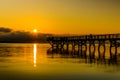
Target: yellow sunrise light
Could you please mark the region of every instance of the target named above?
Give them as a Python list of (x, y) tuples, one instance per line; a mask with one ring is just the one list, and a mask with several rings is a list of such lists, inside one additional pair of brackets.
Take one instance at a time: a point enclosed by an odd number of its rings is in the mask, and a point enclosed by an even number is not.
[(34, 44), (33, 55), (34, 53), (34, 57), (33, 64), (34, 62), (34, 67), (36, 67), (37, 55), (37, 44)]
[(36, 33), (37, 33), (37, 29), (34, 29), (33, 32)]

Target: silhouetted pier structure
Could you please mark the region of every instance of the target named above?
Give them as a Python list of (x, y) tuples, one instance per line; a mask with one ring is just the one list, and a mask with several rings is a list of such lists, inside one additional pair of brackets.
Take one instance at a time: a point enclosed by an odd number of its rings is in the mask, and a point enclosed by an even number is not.
[[(71, 50), (72, 50), (73, 54), (77, 49), (78, 53), (76, 54), (84, 55), (86, 55), (86, 52), (89, 51), (89, 56), (90, 58), (94, 58), (96, 51), (98, 52), (99, 58), (103, 58), (105, 57), (106, 47), (107, 46), (109, 46), (109, 52), (111, 56), (110, 55), (110, 59), (112, 59), (116, 58), (118, 54), (117, 55), (118, 51), (118, 47), (120, 47), (120, 34), (108, 34), (94, 35), (90, 34), (90, 35), (73, 36), (58, 36), (48, 37), (47, 40), (51, 45), (53, 50), (56, 49), (56, 50), (59, 49), (61, 51), (65, 50), (64, 49), (68, 51)], [(101, 49), (102, 47), (102, 51)], [(84, 54), (83, 53), (84, 51)]]
[(113, 58), (112, 57), (113, 56), (115, 55), (109, 55), (112, 56), (110, 58), (100, 57), (102, 58), (97, 57), (99, 58), (95, 58), (95, 56), (90, 57), (90, 55), (86, 55), (88, 54), (83, 51), (80, 55), (78, 49), (77, 51), (75, 50), (74, 52), (69, 50), (70, 51), (63, 49), (62, 51), (59, 49), (48, 49), (47, 52), (48, 58), (55, 59), (56, 61), (56, 58), (62, 58), (67, 61), (70, 59), (70, 61), (68, 62), (73, 63), (80, 63), (93, 64), (93, 63), (96, 64), (111, 65), (115, 65), (119, 66), (120, 64), (120, 58), (119, 60), (120, 56)]

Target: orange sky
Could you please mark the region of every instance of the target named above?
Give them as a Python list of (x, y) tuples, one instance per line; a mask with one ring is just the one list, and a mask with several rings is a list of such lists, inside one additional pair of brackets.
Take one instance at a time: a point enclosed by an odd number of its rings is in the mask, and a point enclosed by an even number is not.
[(34, 28), (38, 29), (39, 32), (44, 33), (66, 34), (77, 34), (102, 33), (119, 33), (120, 31), (120, 7), (120, 2), (116, 0), (92, 0), (0, 0), (0, 12), (1, 10), (0, 17), (0, 26), (2, 27), (6, 27), (11, 28), (15, 30), (33, 31)]

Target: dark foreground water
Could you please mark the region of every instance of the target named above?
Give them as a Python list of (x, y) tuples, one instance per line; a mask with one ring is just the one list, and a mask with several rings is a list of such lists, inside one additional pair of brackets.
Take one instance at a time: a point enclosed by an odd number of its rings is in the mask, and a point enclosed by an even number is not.
[(67, 57), (60, 57), (60, 54), (55, 54), (54, 56), (49, 54), (48, 56), (47, 51), (50, 47), (50, 45), (48, 44), (2, 44), (1, 42), (0, 47), (0, 80), (120, 80), (120, 64), (118, 59), (117, 64), (116, 63), (112, 64), (106, 63), (103, 61), (99, 61), (101, 62), (96, 61), (93, 63), (89, 62), (89, 59), (86, 63), (85, 59), (71, 57), (65, 58)]

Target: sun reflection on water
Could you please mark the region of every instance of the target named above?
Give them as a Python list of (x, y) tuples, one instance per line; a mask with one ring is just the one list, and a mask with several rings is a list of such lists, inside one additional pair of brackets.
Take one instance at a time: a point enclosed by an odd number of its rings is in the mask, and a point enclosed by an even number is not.
[(38, 66), (36, 64), (36, 62), (37, 58), (36, 60), (37, 54), (37, 44), (34, 44), (34, 50), (33, 48), (34, 52), (34, 57), (33, 61), (34, 63), (34, 67)]

